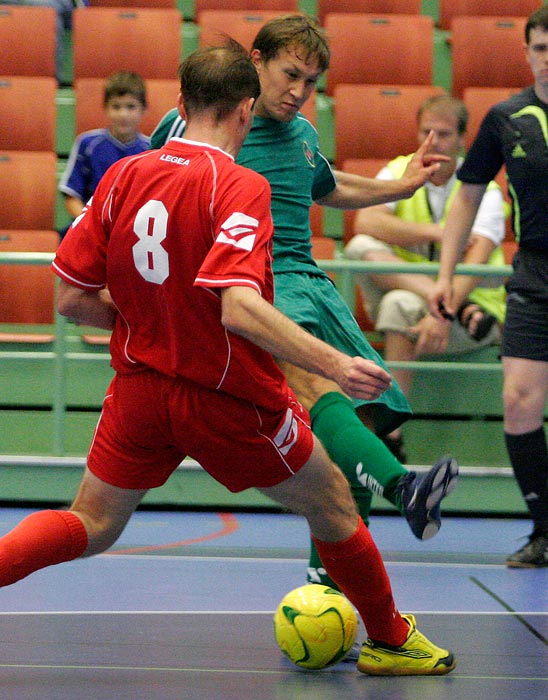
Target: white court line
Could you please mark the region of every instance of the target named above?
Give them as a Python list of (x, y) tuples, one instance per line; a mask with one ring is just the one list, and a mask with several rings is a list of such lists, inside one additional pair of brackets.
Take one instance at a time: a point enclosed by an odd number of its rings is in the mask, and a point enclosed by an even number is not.
[[(66, 611), (57, 611), (0, 611), (0, 617), (15, 616), (73, 616), (94, 615), (98, 616), (145, 615), (155, 616), (162, 615), (223, 615), (227, 616), (242, 615), (273, 615), (276, 610), (257, 610), (253, 611), (245, 610), (210, 611), (206, 610), (191, 611), (171, 610), (150, 610), (146, 611), (132, 610), (123, 611), (117, 610), (88, 611), (84, 610)], [(445, 616), (449, 615), (472, 616), (514, 616), (518, 615), (539, 616), (548, 616), (548, 612), (516, 611), (453, 611), (421, 610), (417, 615)]]
[[(124, 560), (135, 560), (144, 561), (149, 560), (153, 561), (164, 560), (171, 561), (175, 560), (196, 561), (245, 562), (282, 564), (297, 563), (307, 564), (309, 559), (268, 557), (244, 557), (222, 556), (168, 555), (144, 554), (123, 554), (117, 555), (113, 552), (94, 555), (93, 559)], [(407, 567), (430, 568), (506, 569), (505, 563), (497, 564), (484, 564), (460, 562), (430, 562), (400, 561), (384, 560), (385, 567)], [(548, 567), (546, 571), (548, 577)]]

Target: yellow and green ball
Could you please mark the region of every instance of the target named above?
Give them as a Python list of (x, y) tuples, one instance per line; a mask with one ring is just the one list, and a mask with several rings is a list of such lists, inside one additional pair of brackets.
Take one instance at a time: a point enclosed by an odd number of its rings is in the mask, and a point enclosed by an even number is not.
[(357, 616), (352, 605), (345, 596), (335, 589), (319, 584), (307, 584), (291, 591), (284, 596), (274, 615), (274, 630), (277, 643), (282, 652), (296, 665), (309, 669), (319, 669), (338, 663), (344, 658), (355, 642), (358, 624)]

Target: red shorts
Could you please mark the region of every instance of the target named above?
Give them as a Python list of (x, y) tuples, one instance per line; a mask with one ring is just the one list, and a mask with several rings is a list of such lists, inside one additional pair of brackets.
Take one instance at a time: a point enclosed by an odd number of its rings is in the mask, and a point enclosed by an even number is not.
[(88, 466), (92, 473), (105, 482), (121, 488), (146, 489), (161, 486), (186, 456), (192, 457), (215, 479), (234, 493), (252, 487), (265, 488), (279, 484), (298, 471), (310, 457), (313, 443), (308, 414), (288, 388), (287, 408), (278, 412), (272, 412), (241, 399), (179, 379), (171, 379), (152, 370), (129, 375), (116, 375), (109, 386), (88, 457)]

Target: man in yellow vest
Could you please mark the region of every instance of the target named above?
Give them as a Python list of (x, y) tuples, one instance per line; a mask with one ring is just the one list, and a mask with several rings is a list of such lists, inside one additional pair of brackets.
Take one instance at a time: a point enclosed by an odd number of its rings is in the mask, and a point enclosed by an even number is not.
[[(440, 320), (429, 314), (428, 297), (435, 283), (435, 278), (422, 274), (400, 273), (396, 274), (363, 274), (356, 277), (363, 295), (365, 310), (377, 329), (384, 333), (386, 361), (407, 361), (426, 354), (467, 352), (480, 346), (497, 342), (500, 337), (500, 324), (504, 319), (505, 289), (496, 278), (479, 279), (471, 276), (455, 277), (455, 302), (459, 311), (455, 319)], [(346, 256), (354, 260), (420, 262), (439, 259), (439, 247), (446, 215), (460, 184), (455, 174), (461, 162), (468, 117), (466, 108), (462, 101), (445, 94), (427, 99), (418, 111), (418, 138), (420, 143), (431, 130), (434, 134), (432, 150), (450, 157), (423, 187), (408, 199), (360, 210), (355, 217), (354, 236), (345, 248)], [(473, 226), (470, 242), (463, 256), (463, 262), (503, 264), (505, 260), (500, 246), (505, 234), (505, 205), (501, 189), (492, 182), (485, 194)], [(400, 156), (389, 162), (376, 176), (381, 179), (399, 179), (411, 156)], [(402, 462), (406, 460), (400, 432), (396, 431), (386, 438), (386, 443)], [(410, 393), (412, 374), (410, 370), (396, 370), (394, 374), (406, 396)]]

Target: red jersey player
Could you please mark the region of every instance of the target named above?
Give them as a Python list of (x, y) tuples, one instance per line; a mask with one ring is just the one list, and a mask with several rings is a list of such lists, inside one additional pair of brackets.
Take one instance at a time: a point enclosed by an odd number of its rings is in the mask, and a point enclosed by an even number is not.
[(233, 162), (248, 132), (260, 86), (255, 68), (239, 44), (199, 50), (186, 59), (181, 72), (182, 104), (188, 124), (184, 137), (159, 150), (124, 159), (112, 166), (94, 192), (93, 200), (67, 233), (54, 260), (54, 269), (61, 279), (58, 303), (60, 312), (86, 323), (112, 330), (112, 361), (115, 371), (89, 453), (88, 464), (78, 493), (69, 511), (45, 511), (30, 515), (0, 541), (0, 586), (12, 583), (40, 568), (103, 551), (115, 542), (147, 490), (163, 483), (186, 455), (194, 456), (213, 477), (233, 491), (254, 487), (306, 518), (327, 571), (359, 610), (369, 635), (357, 665), (360, 671), (379, 675), (446, 674), (456, 665), (452, 654), (431, 644), (416, 628), (414, 617), (398, 614), (382, 559), (354, 504), (347, 481), (310, 430), (308, 416), (296, 400), (271, 354), (337, 381), (353, 397), (376, 397), (390, 385), (390, 375), (372, 361), (350, 357), (308, 334), (272, 306), (270, 189), (265, 178)]

